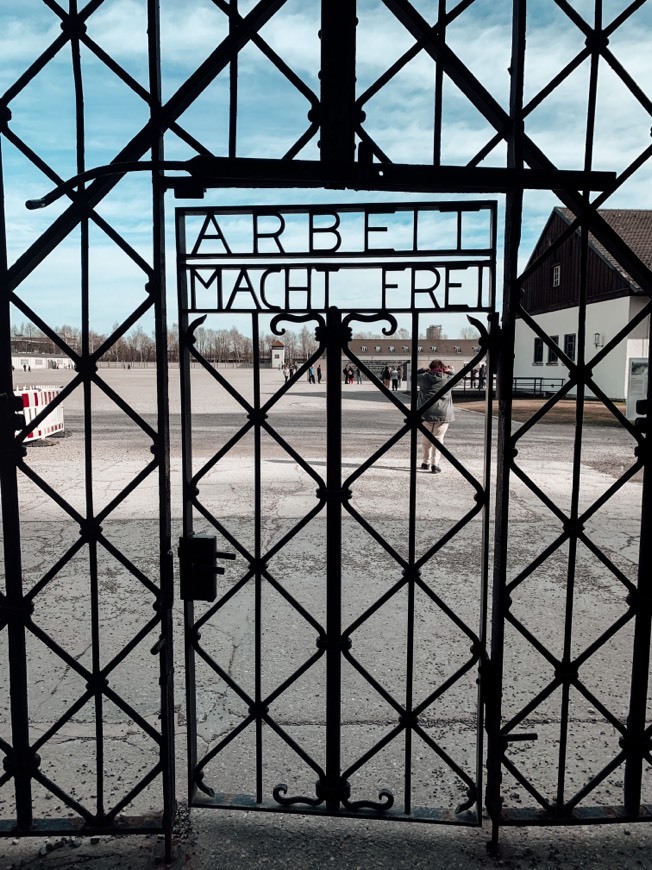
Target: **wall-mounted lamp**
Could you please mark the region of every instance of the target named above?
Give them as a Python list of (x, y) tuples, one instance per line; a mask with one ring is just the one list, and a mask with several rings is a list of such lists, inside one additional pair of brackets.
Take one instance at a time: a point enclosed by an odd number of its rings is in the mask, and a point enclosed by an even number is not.
[(596, 348), (603, 347), (604, 345), (604, 336), (598, 332), (594, 333), (594, 345)]

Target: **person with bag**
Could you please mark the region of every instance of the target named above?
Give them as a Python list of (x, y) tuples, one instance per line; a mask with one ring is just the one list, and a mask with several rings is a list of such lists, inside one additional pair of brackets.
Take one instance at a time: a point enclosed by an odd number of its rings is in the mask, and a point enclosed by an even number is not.
[[(441, 473), (439, 464), (441, 453), (438, 446), (442, 444), (449, 425), (455, 418), (451, 392), (450, 390), (425, 409), (422, 418), (424, 428), (434, 436), (436, 443), (432, 442), (426, 435), (422, 435), (422, 455), (421, 468), (432, 473)], [(433, 360), (427, 370), (421, 370), (417, 372), (419, 380), (418, 409), (439, 394), (449, 380), (451, 376), (441, 360)]]

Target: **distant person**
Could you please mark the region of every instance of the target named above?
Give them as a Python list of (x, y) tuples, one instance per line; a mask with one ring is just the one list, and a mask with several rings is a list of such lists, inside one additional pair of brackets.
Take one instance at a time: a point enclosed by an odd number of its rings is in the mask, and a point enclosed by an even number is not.
[(362, 385), (362, 373), (358, 366), (357, 368), (356, 366), (355, 372), (356, 384), (360, 385), (361, 383)]
[(392, 391), (397, 391), (398, 389), (399, 376), (396, 368), (392, 367), (390, 371), (390, 379), (391, 387)]
[(308, 382), (312, 384), (315, 384), (315, 370), (313, 366), (311, 365), (308, 370)]
[(317, 383), (321, 385), (322, 377), (322, 372), (321, 365), (318, 365), (316, 370), (317, 376)]
[(283, 364), (282, 369), (286, 384), (288, 380), (290, 375), (290, 370), (288, 364)]
[[(441, 453), (439, 445), (443, 444), (445, 435), (450, 423), (454, 421), (454, 411), (451, 392), (448, 391), (425, 410), (422, 416), (424, 428), (434, 436), (436, 443), (432, 442), (426, 435), (422, 435), (422, 453), (421, 468), (436, 473), (442, 472), (439, 464)], [(418, 371), (420, 386), (418, 398), (418, 407), (420, 408), (439, 394), (446, 385), (451, 376), (441, 360), (433, 360), (426, 370), (422, 369)]]
[(389, 389), (390, 385), (390, 369), (387, 365), (382, 372), (382, 380), (385, 387)]
[(481, 390), (485, 388), (486, 378), (486, 366), (484, 363), (479, 367), (478, 374), (478, 385)]

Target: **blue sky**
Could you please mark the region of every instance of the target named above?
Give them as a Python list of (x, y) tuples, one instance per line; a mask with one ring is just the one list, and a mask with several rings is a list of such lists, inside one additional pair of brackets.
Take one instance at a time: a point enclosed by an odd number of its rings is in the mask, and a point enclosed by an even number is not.
[[(32, 0), (4, 0), (0, 6), (0, 91), (10, 95), (11, 131), (63, 180), (76, 172), (75, 133), (70, 46), (64, 46), (40, 73), (17, 93), (12, 86), (28, 66), (62, 34), (56, 4)], [(299, 90), (273, 66), (260, 48), (249, 44), (240, 57), (237, 145), (239, 157), (281, 157), (307, 128), (311, 94), (319, 93), (319, 3), (314, 0), (289, 0), (260, 32), (267, 46), (277, 53), (303, 84)], [(646, 1), (611, 36), (609, 46), (615, 68), (600, 59), (593, 168), (622, 172), (650, 143), (652, 4)], [(432, 161), (433, 63), (423, 50), (364, 104), (366, 130), (394, 163)], [(92, 50), (82, 48), (87, 168), (109, 163), (146, 122), (148, 114), (145, 99), (117, 77)], [(508, 107), (511, 10), (510, 0), (477, 0), (448, 26), (447, 42), (501, 107)], [(592, 26), (595, 0), (570, 0), (567, 10), (553, 0), (529, 3), (526, 78), (526, 104), (586, 45), (582, 19)], [(161, 0), (163, 96), (166, 101), (227, 33), (227, 18), (212, 0)], [(555, 91), (528, 114), (525, 131), (554, 164), (567, 170), (583, 168), (589, 62), (585, 60)], [(33, 244), (67, 205), (65, 198), (42, 211), (26, 211), (25, 200), (40, 197), (53, 187), (51, 180), (8, 141), (2, 142), (9, 264)], [(122, 318), (143, 295), (144, 274), (99, 227), (91, 224), (90, 282), (92, 327), (101, 333)], [(76, 230), (21, 284), (18, 294), (53, 326), (79, 323), (79, 234)], [(87, 19), (87, 35), (132, 77), (135, 89), (147, 87), (145, 0), (103, 0)], [(414, 39), (380, 0), (359, 0), (357, 92), (363, 96), (391, 64), (414, 45)], [(143, 257), (149, 259), (151, 208), (147, 175), (133, 175), (120, 182), (96, 210)], [(464, 164), (493, 136), (492, 127), (449, 80), (444, 84), (444, 127), (442, 163)], [(225, 70), (179, 120), (184, 130), (215, 155), (228, 153), (228, 76)], [(420, 199), (411, 195), (304, 190), (245, 190), (208, 193), (205, 204), (344, 202), (384, 201)], [(553, 194), (539, 191), (526, 194), (522, 261), (526, 260), (551, 208), (559, 204)], [(650, 207), (650, 167), (646, 165), (605, 203), (605, 207)], [(170, 322), (175, 321), (173, 209), (180, 202), (168, 199)], [(192, 158), (194, 150), (171, 131), (165, 140), (168, 159)], [(604, 0), (603, 25), (631, 6), (620, 0)], [(505, 148), (499, 144), (483, 165), (504, 166)], [(436, 5), (430, 1), (411, 4), (431, 23)], [(318, 157), (315, 136), (297, 156), (307, 159)], [(622, 74), (637, 82), (642, 91), (637, 100), (622, 81)], [(240, 14), (245, 16), (256, 3), (240, 0)]]

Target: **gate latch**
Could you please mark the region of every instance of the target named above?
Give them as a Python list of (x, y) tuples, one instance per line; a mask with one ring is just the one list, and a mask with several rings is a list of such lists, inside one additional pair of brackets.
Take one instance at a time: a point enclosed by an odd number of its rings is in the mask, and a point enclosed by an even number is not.
[(178, 552), (180, 564), (180, 598), (185, 601), (214, 601), (217, 596), (216, 576), (224, 574), (225, 569), (216, 564), (218, 558), (232, 560), (236, 558), (234, 553), (218, 552), (216, 548), (216, 540), (215, 536), (191, 534), (180, 538)]
[(634, 422), (635, 428), (640, 432), (647, 434), (649, 430), (649, 420), (648, 416), (650, 412), (649, 402), (645, 399), (641, 400), (637, 400), (636, 405), (636, 414), (641, 416), (637, 416)]

